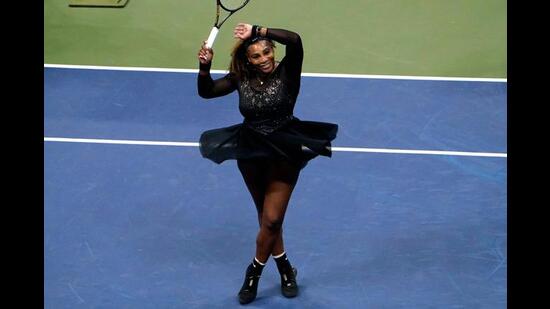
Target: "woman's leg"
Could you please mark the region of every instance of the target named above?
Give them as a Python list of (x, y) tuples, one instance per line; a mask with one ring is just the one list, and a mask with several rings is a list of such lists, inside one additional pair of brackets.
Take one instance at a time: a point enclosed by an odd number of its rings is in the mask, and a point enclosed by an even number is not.
[(274, 259), (277, 265), (281, 278), (281, 291), (284, 296), (289, 298), (297, 296), (298, 292), (298, 286), (296, 280), (297, 270), (291, 266), (283, 247), (277, 247), (277, 239), (281, 239), (282, 244), (282, 227), (287, 207), (292, 193), (298, 179), (301, 168), (293, 165), (287, 162), (275, 162), (270, 165), (267, 174), (267, 183), (264, 201), (261, 226), (257, 238), (256, 258), (262, 261), (267, 261), (270, 253), (274, 255)]
[[(238, 160), (237, 163), (247, 188), (251, 195), (257, 210), (259, 226), (261, 227), (264, 206), (264, 201), (266, 193), (267, 182), (268, 162), (264, 160)], [(277, 237), (271, 253), (275, 256), (279, 255), (284, 252), (284, 245), (282, 237), (282, 230), (281, 228)], [(265, 260), (261, 261), (265, 263)]]
[(256, 258), (262, 263), (268, 260), (270, 254), (278, 255), (285, 251), (282, 245), (282, 226), (287, 207), (292, 193), (298, 179), (300, 168), (285, 161), (274, 161), (269, 164), (266, 175), (266, 183), (260, 229), (257, 238)]

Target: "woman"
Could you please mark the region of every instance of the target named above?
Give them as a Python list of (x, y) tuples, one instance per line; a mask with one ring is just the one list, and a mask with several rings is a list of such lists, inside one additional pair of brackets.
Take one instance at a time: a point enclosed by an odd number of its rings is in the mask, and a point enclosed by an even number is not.
[[(245, 279), (238, 295), (240, 304), (249, 303), (255, 299), (262, 270), (270, 255), (273, 256), (281, 277), (281, 292), (286, 297), (294, 297), (299, 293), (296, 281), (297, 270), (291, 266), (284, 249), (282, 225), (287, 207), (301, 169), (313, 158), (319, 155), (331, 157), (331, 141), (336, 137), (337, 125), (328, 123), (308, 121), (302, 121), (293, 116), (293, 109), (299, 92), (303, 53), (301, 38), (295, 32), (240, 23), (234, 28), (234, 37), (239, 40), (233, 50), (229, 73), (220, 79), (213, 80), (209, 73), (214, 51), (203, 44), (198, 54), (200, 65), (198, 77), (198, 94), (204, 98), (213, 98), (226, 95), (236, 90), (239, 94), (239, 109), (244, 118), (243, 123), (223, 128), (208, 130), (200, 136), (200, 149), (202, 156), (219, 164), (228, 159), (235, 159), (256, 207), (260, 227), (256, 241), (256, 255), (246, 270)], [(279, 62), (275, 61), (275, 41), (286, 46), (285, 57)]]

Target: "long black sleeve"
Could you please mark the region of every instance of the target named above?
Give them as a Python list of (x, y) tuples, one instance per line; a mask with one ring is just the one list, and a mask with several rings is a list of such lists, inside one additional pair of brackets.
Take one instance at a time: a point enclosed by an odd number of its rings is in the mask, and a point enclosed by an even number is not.
[(286, 46), (285, 57), (288, 62), (289, 67), (293, 74), (300, 74), (301, 72), (303, 59), (304, 55), (301, 37), (296, 33), (288, 30), (273, 28), (267, 28), (266, 37), (271, 39)]
[[(198, 75), (197, 80), (198, 94), (203, 98), (213, 98), (223, 96), (229, 94), (237, 89), (237, 84), (235, 80), (234, 75), (230, 73), (219, 79), (213, 80), (210, 74), (210, 65), (200, 64), (200, 71)], [(209, 72), (206, 74), (202, 73), (204, 72)]]
[(297, 97), (300, 89), (300, 83), (303, 59), (304, 55), (301, 37), (297, 33), (282, 29), (267, 28), (266, 37), (286, 46), (285, 56), (281, 63), (283, 66), (281, 78), (286, 81), (292, 94)]

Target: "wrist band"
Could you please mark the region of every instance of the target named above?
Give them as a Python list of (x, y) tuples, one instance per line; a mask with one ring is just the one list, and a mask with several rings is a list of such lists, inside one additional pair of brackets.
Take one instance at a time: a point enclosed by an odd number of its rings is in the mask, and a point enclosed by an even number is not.
[(259, 26), (255, 25), (252, 26), (251, 37), (254, 38), (257, 36)]

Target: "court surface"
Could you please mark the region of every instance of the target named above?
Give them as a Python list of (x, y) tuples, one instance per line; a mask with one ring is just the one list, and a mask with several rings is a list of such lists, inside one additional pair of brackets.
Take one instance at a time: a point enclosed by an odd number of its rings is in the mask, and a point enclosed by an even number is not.
[[(298, 268), (299, 297), (287, 300), (280, 294), (278, 272), (270, 259), (260, 282), (258, 298), (249, 308), (507, 308), (507, 232), (506, 83), (497, 81), (455, 80), (427, 80), (304, 76), (295, 114), (300, 119), (332, 122), (340, 125), (333, 158), (317, 157), (302, 172), (285, 219), (285, 244), (291, 262)], [(196, 72), (44, 67), (44, 308), (240, 308), (236, 298), (246, 267), (253, 257), (257, 227), (255, 209), (233, 160), (218, 165), (201, 157), (196, 143), (202, 131), (241, 122), (236, 95), (206, 101), (196, 94)]]

